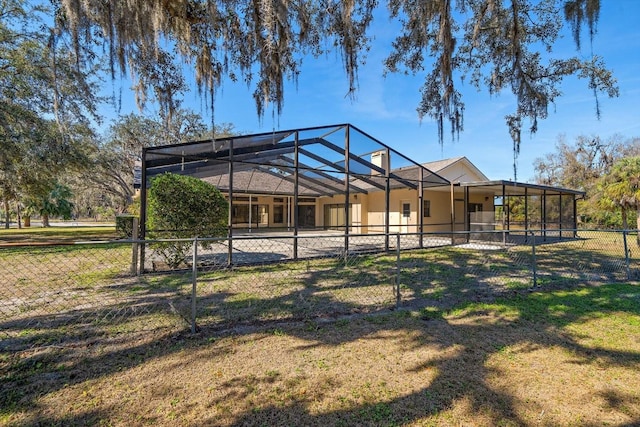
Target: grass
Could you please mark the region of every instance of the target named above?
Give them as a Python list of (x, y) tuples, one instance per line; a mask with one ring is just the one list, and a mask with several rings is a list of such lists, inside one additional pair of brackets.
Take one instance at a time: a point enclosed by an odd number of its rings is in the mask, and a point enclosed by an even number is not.
[(37, 227), (21, 228), (23, 229), (12, 228), (8, 229), (0, 228), (0, 245), (12, 243), (23, 243), (27, 244), (31, 243), (54, 242), (67, 242), (94, 240), (109, 240), (117, 238), (116, 232), (114, 226), (81, 227), (73, 226), (57, 226), (47, 228)]
[(430, 315), (411, 310), (318, 323), (312, 328), (302, 324), (281, 324), (277, 327), (209, 337), (159, 332), (101, 340), (92, 346), (48, 348), (3, 355), (0, 361), (2, 380), (0, 423), (7, 425), (59, 424), (68, 425), (328, 425), (433, 426), (462, 425), (486, 426), (505, 425), (635, 425), (640, 420), (640, 288), (637, 284), (609, 284), (531, 293), (498, 299), (492, 303), (464, 303), (447, 310), (430, 310)]
[[(0, 289), (0, 425), (358, 425), (393, 426), (640, 425), (640, 286), (633, 282), (611, 283), (601, 279), (616, 259), (616, 245), (601, 241), (575, 241), (538, 246), (539, 288), (531, 288), (528, 248), (478, 252), (451, 247), (401, 253), (401, 310), (395, 309), (395, 255), (353, 256), (348, 263), (330, 258), (202, 272), (197, 280), (199, 333), (189, 335), (191, 276), (187, 273), (128, 277), (129, 245), (62, 246), (54, 248), (0, 248), (0, 276), (10, 281)], [(587, 261), (594, 271), (581, 271), (576, 265)], [(3, 305), (10, 296), (25, 304)], [(585, 279), (597, 273), (600, 281)], [(16, 277), (23, 270), (32, 274)]]

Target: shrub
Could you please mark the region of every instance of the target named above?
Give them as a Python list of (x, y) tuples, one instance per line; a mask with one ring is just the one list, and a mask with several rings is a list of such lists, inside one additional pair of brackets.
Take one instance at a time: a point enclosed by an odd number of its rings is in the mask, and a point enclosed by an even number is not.
[[(148, 221), (151, 238), (184, 238), (225, 236), (227, 232), (228, 210), (228, 202), (215, 186), (196, 178), (175, 174), (167, 173), (153, 178), (149, 194), (149, 204)], [(191, 246), (190, 242), (163, 242), (153, 245), (170, 267), (174, 268), (182, 264)], [(206, 248), (211, 246), (211, 242), (202, 242), (202, 247)]]
[(121, 214), (123, 215), (116, 215), (115, 222), (116, 228), (116, 232), (121, 238), (130, 239), (133, 237), (133, 232), (134, 220), (137, 216), (131, 215)]

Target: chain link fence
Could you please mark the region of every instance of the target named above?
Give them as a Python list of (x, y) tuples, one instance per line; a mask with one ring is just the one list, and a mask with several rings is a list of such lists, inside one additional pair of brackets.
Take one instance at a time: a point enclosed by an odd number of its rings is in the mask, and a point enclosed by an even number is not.
[(159, 276), (137, 276), (132, 268), (132, 243), (109, 242), (83, 244), (7, 246), (0, 248), (0, 352), (8, 349), (19, 350), (36, 346), (56, 345), (62, 342), (68, 345), (86, 345), (96, 339), (123, 332), (142, 333), (184, 326), (175, 313), (181, 305), (190, 303), (190, 293), (184, 284), (189, 280), (178, 274)]
[(424, 310), (442, 310), (466, 301), (494, 300), (507, 293), (540, 288), (576, 285), (587, 282), (609, 282), (635, 280), (640, 276), (640, 245), (636, 231), (560, 230), (517, 231), (502, 230), (470, 233), (450, 233), (345, 235), (328, 232), (320, 234), (268, 234), (219, 239), (136, 241), (44, 246), (3, 246), (0, 250), (0, 351), (10, 351), (45, 345), (73, 344), (125, 333), (148, 335), (154, 331), (197, 329), (219, 330), (289, 321), (302, 321), (370, 313), (403, 307)]

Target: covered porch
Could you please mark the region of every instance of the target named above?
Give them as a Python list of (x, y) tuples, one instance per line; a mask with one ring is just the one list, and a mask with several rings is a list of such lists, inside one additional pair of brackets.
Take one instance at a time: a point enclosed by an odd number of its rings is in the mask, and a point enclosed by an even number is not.
[[(577, 201), (585, 196), (584, 191), (542, 185), (501, 180), (494, 181), (457, 183), (455, 191), (462, 196), (461, 200), (464, 204), (464, 229), (469, 231), (502, 230), (506, 232), (516, 231), (523, 236), (540, 236), (542, 240), (564, 238), (573, 238), (577, 227)], [(473, 194), (480, 194), (493, 198), (493, 211), (486, 212), (474, 209), (477, 205), (470, 202)]]

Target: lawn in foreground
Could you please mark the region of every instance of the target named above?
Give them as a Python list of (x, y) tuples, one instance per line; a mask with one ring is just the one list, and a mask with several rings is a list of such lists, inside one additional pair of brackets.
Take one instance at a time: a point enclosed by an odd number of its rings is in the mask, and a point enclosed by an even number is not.
[(159, 333), (123, 334), (73, 347), (42, 347), (17, 354), (0, 354), (0, 424), (121, 425), (443, 425), (507, 426), (512, 425), (632, 425), (640, 423), (640, 287), (636, 284), (612, 284), (535, 292), (519, 292), (491, 303), (465, 303), (444, 311), (390, 311), (382, 315), (344, 318), (336, 321), (270, 325), (268, 329), (237, 330), (222, 336), (204, 331), (194, 336), (183, 333)]

